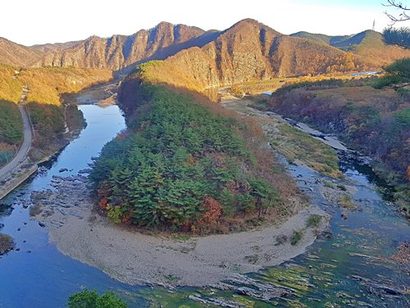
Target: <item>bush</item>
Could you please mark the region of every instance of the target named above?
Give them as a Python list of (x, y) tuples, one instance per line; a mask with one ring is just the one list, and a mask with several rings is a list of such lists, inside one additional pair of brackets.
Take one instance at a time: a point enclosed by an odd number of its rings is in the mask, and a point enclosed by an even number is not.
[(394, 116), (397, 122), (401, 125), (405, 127), (410, 128), (410, 108), (405, 108), (407, 109), (404, 109), (395, 113)]
[(373, 86), (378, 89), (396, 84), (405, 83), (410, 82), (410, 58), (405, 58), (396, 61), (390, 65), (385, 68), (386, 76), (379, 78), (381, 79), (376, 80)]
[(298, 230), (300, 231), (293, 231), (293, 233), (290, 240), (291, 245), (295, 246), (302, 238), (304, 233), (303, 234), (303, 230)]
[(306, 223), (307, 227), (318, 227), (321, 221), (322, 217), (322, 216), (314, 214), (313, 214), (311, 215), (310, 215)]
[(107, 292), (99, 296), (95, 291), (84, 290), (80, 292), (73, 295), (69, 297), (68, 306), (71, 308), (126, 308), (127, 306), (118, 296), (111, 292)]

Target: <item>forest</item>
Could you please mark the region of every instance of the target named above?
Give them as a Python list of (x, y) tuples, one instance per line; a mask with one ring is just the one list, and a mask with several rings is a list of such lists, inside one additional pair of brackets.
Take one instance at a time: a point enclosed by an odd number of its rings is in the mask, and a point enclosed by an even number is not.
[[(271, 176), (276, 166), (271, 151), (264, 152), (265, 140), (256, 138), (252, 147), (241, 134), (246, 130), (245, 124), (232, 117), (216, 113), (212, 108), (218, 108), (210, 103), (202, 104), (189, 95), (178, 93), (164, 87), (144, 84), (133, 90), (138, 93), (135, 110), (129, 124), (132, 132), (124, 133), (103, 148), (101, 155), (95, 162), (91, 178), (98, 193), (99, 208), (103, 210), (112, 221), (132, 224), (141, 227), (154, 229), (200, 233), (227, 232), (232, 229), (237, 229), (250, 223), (258, 223), (273, 216), (274, 220), (290, 211), (282, 201), (280, 182), (290, 190), (294, 189), (280, 170), (277, 176)], [(277, 177), (283, 177), (283, 181), (279, 181)]]

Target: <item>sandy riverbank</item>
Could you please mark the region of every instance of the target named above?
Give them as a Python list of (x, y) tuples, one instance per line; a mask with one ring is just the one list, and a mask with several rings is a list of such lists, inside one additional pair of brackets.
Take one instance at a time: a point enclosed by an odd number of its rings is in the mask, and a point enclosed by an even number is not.
[[(53, 185), (55, 189), (33, 194), (32, 199), (38, 211), (36, 218), (47, 226), (50, 232), (50, 239), (64, 254), (101, 269), (115, 279), (131, 284), (154, 284), (200, 286), (211, 285), (240, 273), (253, 272), (265, 267), (279, 264), (304, 252), (306, 248), (314, 242), (317, 233), (327, 226), (328, 218), (322, 210), (312, 206), (302, 210), (279, 226), (270, 226), (251, 231), (222, 235), (215, 235), (203, 237), (193, 237), (185, 240), (169, 237), (143, 234), (114, 225), (91, 210), (93, 206), (86, 183), (86, 178), (82, 176), (67, 178), (55, 178)], [(313, 214), (326, 216), (316, 229), (306, 228), (306, 220)], [(304, 229), (302, 239), (295, 245), (290, 245), (290, 239), (294, 231)], [(277, 237), (285, 235), (288, 239), (285, 243), (277, 245)]]

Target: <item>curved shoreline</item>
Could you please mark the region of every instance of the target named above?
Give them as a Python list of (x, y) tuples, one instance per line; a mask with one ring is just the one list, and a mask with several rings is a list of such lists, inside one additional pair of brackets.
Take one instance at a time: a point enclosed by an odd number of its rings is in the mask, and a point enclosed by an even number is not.
[[(100, 269), (113, 278), (131, 285), (144, 284), (153, 284), (171, 286), (201, 286), (212, 285), (241, 273), (255, 272), (265, 267), (277, 265), (305, 252), (306, 248), (313, 243), (317, 235), (326, 228), (329, 220), (325, 212), (313, 205), (303, 209), (279, 226), (266, 226), (255, 230), (236, 233), (195, 237), (184, 240), (167, 237), (142, 234), (113, 224), (92, 211), (93, 205), (86, 186), (86, 177), (76, 176), (69, 178), (55, 178), (53, 191), (49, 190), (35, 194), (32, 197), (34, 204), (41, 207), (41, 213), (35, 217), (49, 228), (49, 238), (63, 254)], [(312, 214), (325, 216), (317, 228), (306, 228), (306, 221)], [(302, 239), (295, 245), (290, 245), (292, 233), (304, 229)], [(284, 244), (276, 245), (276, 237), (285, 235), (288, 239)]]

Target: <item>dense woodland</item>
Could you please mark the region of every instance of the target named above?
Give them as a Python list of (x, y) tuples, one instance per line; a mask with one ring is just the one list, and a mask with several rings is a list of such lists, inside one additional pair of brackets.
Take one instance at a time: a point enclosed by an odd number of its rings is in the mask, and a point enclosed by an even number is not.
[(13, 103), (4, 100), (0, 100), (0, 167), (6, 163), (11, 160), (19, 145), (22, 141), (23, 135), (23, 126), (21, 116), (17, 106)]
[[(176, 93), (160, 86), (140, 84), (133, 92), (138, 92), (135, 112), (129, 123), (131, 131), (120, 136), (105, 146), (99, 159), (96, 160), (91, 177), (98, 192), (99, 205), (113, 221), (128, 223), (143, 227), (200, 233), (221, 232), (237, 229), (250, 222), (261, 221), (274, 215), (276, 219), (292, 210), (281, 201), (281, 192), (283, 188), (278, 185), (280, 176), (282, 185), (286, 185), (288, 192), (295, 188), (283, 174), (273, 175), (274, 161), (271, 151), (265, 152), (257, 136), (253, 136), (254, 140), (253, 148), (244, 139), (242, 133), (246, 128), (234, 118), (218, 114), (211, 108), (206, 107), (189, 96)], [(130, 108), (125, 108), (130, 115)], [(262, 154), (263, 160), (259, 159)]]

